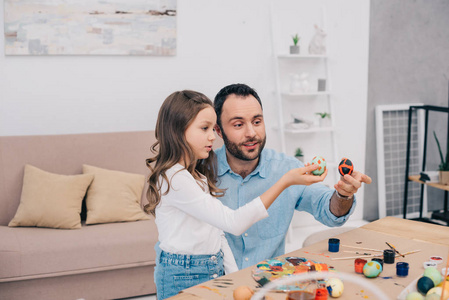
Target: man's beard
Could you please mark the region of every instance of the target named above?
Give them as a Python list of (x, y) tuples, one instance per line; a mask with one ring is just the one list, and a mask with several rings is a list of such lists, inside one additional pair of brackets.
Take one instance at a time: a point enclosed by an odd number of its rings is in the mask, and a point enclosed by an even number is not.
[[(223, 130), (222, 131), (222, 135), (224, 142), (226, 148), (231, 155), (238, 159), (245, 161), (251, 161), (259, 158), (260, 154), (262, 151), (265, 145), (266, 141), (266, 136), (262, 139), (251, 139), (244, 142), (245, 143), (257, 142), (259, 145), (258, 150), (255, 149), (248, 152), (253, 153), (256, 151), (255, 156), (249, 156), (244, 153), (239, 147), (240, 146), (235, 143), (231, 142), (227, 137)], [(243, 146), (243, 143), (239, 145)]]

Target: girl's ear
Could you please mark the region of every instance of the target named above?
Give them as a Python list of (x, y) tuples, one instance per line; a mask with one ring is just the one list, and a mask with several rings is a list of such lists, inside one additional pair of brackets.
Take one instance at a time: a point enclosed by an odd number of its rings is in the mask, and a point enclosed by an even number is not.
[(224, 138), (222, 136), (222, 133), (220, 128), (217, 123), (214, 128), (217, 134), (220, 138)]

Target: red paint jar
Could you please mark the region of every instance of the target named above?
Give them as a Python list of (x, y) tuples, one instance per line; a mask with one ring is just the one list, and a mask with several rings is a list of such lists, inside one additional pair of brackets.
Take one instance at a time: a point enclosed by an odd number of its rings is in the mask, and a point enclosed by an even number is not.
[(356, 274), (357, 273), (363, 274), (363, 268), (364, 266), (367, 262), (367, 260), (358, 258), (359, 259), (355, 259), (354, 264)]

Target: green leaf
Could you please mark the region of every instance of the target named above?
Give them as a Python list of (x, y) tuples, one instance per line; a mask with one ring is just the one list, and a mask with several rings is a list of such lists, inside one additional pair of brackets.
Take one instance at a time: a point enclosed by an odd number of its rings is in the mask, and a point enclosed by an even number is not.
[[(441, 162), (441, 163), (439, 166), (439, 170), (444, 171), (449, 171), (449, 152), (447, 150), (446, 155), (446, 160), (444, 160), (440, 144), (436, 134), (434, 130), (433, 132), (438, 148)], [(448, 145), (449, 147), (449, 144)], [(449, 148), (447, 149), (448, 150)]]

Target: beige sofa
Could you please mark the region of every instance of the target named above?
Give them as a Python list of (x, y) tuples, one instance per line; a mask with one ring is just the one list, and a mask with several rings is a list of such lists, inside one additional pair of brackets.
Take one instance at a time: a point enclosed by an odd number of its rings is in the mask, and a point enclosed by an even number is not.
[[(70, 175), (82, 173), (82, 165), (86, 164), (112, 170), (148, 175), (145, 160), (150, 154), (150, 147), (154, 141), (154, 132), (134, 132), (36, 136), (22, 136), (0, 137), (0, 299), (115, 299), (156, 293), (153, 275), (155, 260), (154, 246), (157, 241), (157, 231), (153, 217), (149, 220), (91, 225), (83, 225), (81, 229), (60, 229), (29, 227), (7, 227), (18, 208), (21, 196), (25, 164), (29, 164), (46, 171), (58, 174)], [(144, 196), (146, 189), (146, 185), (142, 195), (142, 201), (146, 201)]]

